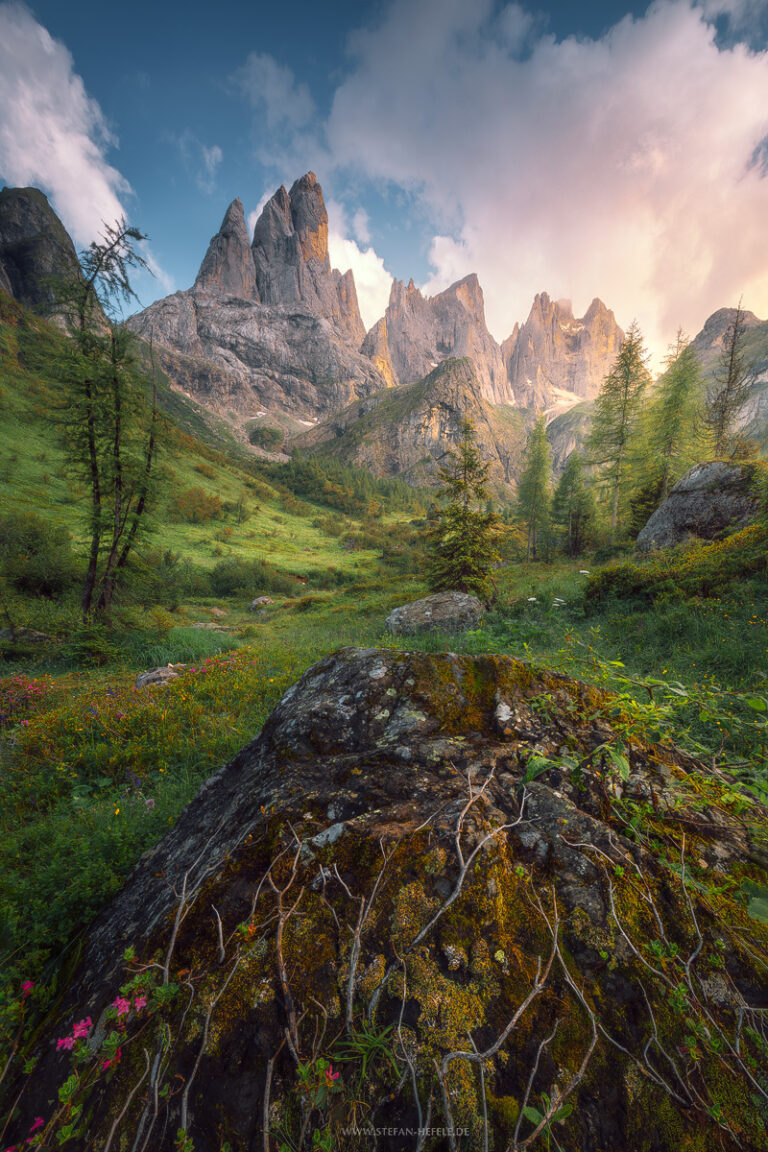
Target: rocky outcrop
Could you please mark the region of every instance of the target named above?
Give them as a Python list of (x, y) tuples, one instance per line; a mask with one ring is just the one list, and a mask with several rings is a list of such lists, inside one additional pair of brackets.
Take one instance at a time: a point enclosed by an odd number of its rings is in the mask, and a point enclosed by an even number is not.
[(753, 471), (750, 467), (716, 461), (697, 465), (678, 481), (663, 504), (655, 511), (637, 537), (636, 550), (641, 552), (670, 547), (692, 540), (711, 540), (742, 527), (752, 521), (757, 514), (760, 502)]
[(259, 301), (259, 296), (256, 283), (256, 270), (251, 250), (242, 201), (238, 198), (231, 203), (225, 215), (218, 233), (212, 239), (195, 281), (195, 288), (221, 294), (231, 294), (246, 300)]
[(293, 184), (289, 194), (283, 185), (266, 204), (255, 226), (252, 248), (259, 299), (265, 304), (290, 308), (302, 305), (313, 314), (325, 317), (356, 351), (366, 335), (360, 315), (352, 271), (342, 275), (331, 270), (328, 248), (328, 219), (321, 187), (311, 171)]
[(361, 352), (371, 360), (386, 380), (389, 387), (395, 386), (397, 382), (394, 375), (389, 347), (386, 317), (379, 320), (368, 332), (361, 347)]
[(44, 194), (36, 188), (7, 188), (0, 189), (0, 288), (37, 313), (50, 316), (60, 312), (60, 298), (56, 284), (57, 279), (70, 277), (80, 271), (73, 243)]
[(513, 394), (507, 382), (499, 346), (487, 330), (485, 319), (483, 294), (476, 275), (471, 274), (434, 297), (424, 297), (411, 280), (407, 286), (396, 280), (392, 284), (389, 303), (385, 315), (389, 354), (394, 378), (401, 384), (411, 383), (422, 378), (445, 359), (466, 357), (473, 361), (484, 399), (493, 404), (514, 403)]
[(502, 346), (508, 378), (518, 404), (539, 410), (562, 411), (581, 400), (595, 397), (619, 350), (624, 334), (615, 321), (614, 315), (597, 297), (581, 319), (574, 318), (570, 300), (552, 301), (545, 292), (535, 297), (528, 319)]
[(415, 1144), (396, 1130), (424, 1128), (423, 1152), (448, 1152), (445, 1128), (462, 1128), (461, 1148), (524, 1148), (552, 1121), (560, 1146), (579, 1152), (676, 1152), (681, 1148), (763, 1149), (765, 962), (768, 932), (760, 901), (766, 882), (768, 812), (752, 799), (747, 819), (734, 811), (732, 787), (668, 744), (651, 745), (637, 735), (621, 750), (616, 733), (637, 728), (611, 695), (507, 657), (346, 649), (314, 666), (284, 695), (260, 736), (206, 783), (166, 837), (142, 858), (123, 890), (86, 932), (81, 959), (3, 1086), (13, 1110), (3, 1138), (13, 1147), (33, 1130), (44, 1148), (218, 1151), (308, 1145), (312, 1133), (349, 1152), (373, 1148), (369, 1127), (384, 1129), (378, 1147), (400, 1151)]
[(463, 420), (472, 420), (481, 454), (491, 463), (489, 477), (494, 487), (505, 489), (514, 484), (522, 455), (525, 434), (522, 416), (512, 408), (492, 405), (485, 399), (474, 362), (468, 359), (444, 361), (424, 379), (413, 384), (388, 389), (359, 402), (354, 402), (297, 438), (295, 442), (301, 449), (329, 454), (384, 476), (397, 476), (415, 485), (435, 485), (440, 483), (439, 468), (447, 450), (459, 442)]
[(461, 632), (478, 627), (483, 615), (483, 605), (474, 595), (456, 591), (436, 593), (393, 609), (386, 619), (385, 626), (390, 633), (408, 635), (437, 630), (445, 632)]
[(171, 381), (226, 419), (238, 418), (243, 424), (264, 408), (284, 412), (305, 420), (316, 419), (342, 407), (351, 400), (386, 387), (389, 382), (368, 357), (357, 351), (366, 333), (360, 319), (353, 273), (342, 274), (330, 267), (327, 244), (327, 216), (320, 186), (311, 172), (287, 191), (282, 186), (265, 206), (255, 227), (253, 244), (249, 246), (242, 204), (238, 199), (230, 205), (218, 234), (212, 239), (193, 288), (159, 300), (127, 322), (134, 332), (153, 342), (159, 362)]

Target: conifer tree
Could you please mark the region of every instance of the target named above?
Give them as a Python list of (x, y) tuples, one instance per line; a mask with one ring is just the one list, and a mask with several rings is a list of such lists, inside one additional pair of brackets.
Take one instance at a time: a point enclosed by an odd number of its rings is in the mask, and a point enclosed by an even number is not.
[(649, 483), (656, 483), (660, 502), (666, 499), (673, 484), (700, 459), (704, 444), (703, 408), (704, 400), (704, 381), (698, 356), (680, 328), (675, 345), (671, 346), (665, 361), (666, 368), (654, 390), (648, 413), (648, 443), (650, 466)]
[(646, 364), (647, 357), (638, 325), (633, 321), (622, 344), (614, 364), (605, 379), (595, 403), (595, 413), (590, 434), (587, 442), (590, 462), (598, 466), (597, 481), (606, 491), (610, 509), (611, 543), (615, 543), (619, 525), (619, 520), (635, 480), (638, 440), (644, 396), (650, 377)]
[(546, 437), (546, 421), (542, 416), (531, 431), (525, 451), (523, 472), (518, 485), (518, 509), (520, 517), (527, 524), (527, 540), (526, 559), (536, 559), (546, 543), (550, 520), (551, 486), (551, 453)]
[(552, 504), (552, 520), (565, 551), (571, 556), (579, 555), (586, 547), (592, 536), (596, 514), (594, 495), (588, 483), (582, 458), (578, 451), (573, 451), (568, 458), (564, 471), (555, 489)]
[(70, 338), (57, 371), (62, 385), (62, 420), (68, 457), (88, 493), (89, 551), (81, 598), (82, 617), (87, 621), (93, 610), (107, 611), (145, 518), (156, 447), (158, 412), (155, 374), (150, 382), (139, 372), (133, 352), (133, 337), (118, 320), (119, 305), (135, 296), (128, 281), (130, 268), (147, 267), (135, 245), (146, 238), (123, 220), (105, 228), (104, 238), (80, 254), (80, 268), (58, 286)]
[(490, 590), (492, 565), (499, 558), (494, 546), (494, 537), (499, 521), (492, 511), (482, 510), (488, 499), (487, 480), (489, 465), (481, 459), (472, 422), (466, 419), (461, 426), (461, 436), (456, 449), (448, 452), (449, 463), (440, 468), (440, 477), (445, 487), (446, 505), (437, 512), (429, 531), (430, 562), (427, 574), (428, 583), (433, 592), (452, 590), (468, 592), (487, 600)]
[(706, 412), (706, 421), (712, 435), (714, 456), (720, 458), (733, 453), (738, 446), (735, 431), (736, 420), (754, 380), (754, 368), (747, 360), (745, 350), (746, 320), (740, 299), (733, 320), (726, 331), (719, 361), (707, 399)]

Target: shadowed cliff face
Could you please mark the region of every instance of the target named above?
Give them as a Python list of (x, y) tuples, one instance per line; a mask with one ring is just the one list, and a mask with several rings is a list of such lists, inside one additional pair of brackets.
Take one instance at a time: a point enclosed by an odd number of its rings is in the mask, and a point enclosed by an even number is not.
[[(756, 805), (736, 816), (719, 781), (669, 745), (648, 745), (633, 713), (609, 695), (510, 659), (346, 649), (312, 667), (281, 700), (259, 738), (209, 780), (166, 838), (142, 860), (119, 896), (91, 927), (80, 967), (35, 1040), (39, 1064), (28, 1078), (11, 1078), (9, 1100), (25, 1087), (5, 1141), (21, 1141), (38, 1115), (42, 1147), (53, 1148), (67, 1123), (73, 1150), (195, 1148), (195, 1152), (290, 1147), (372, 1148), (373, 1136), (351, 1128), (386, 1127), (379, 1148), (413, 1149), (417, 1127), (462, 1129), (461, 1137), (427, 1136), (424, 1149), (526, 1148), (553, 1122), (560, 1146), (581, 1152), (653, 1152), (764, 1147), (767, 926), (750, 916), (741, 885), (765, 886), (767, 812)], [(56, 1046), (71, 1035), (72, 1051)]]
[(0, 191), (0, 288), (12, 295), (21, 303), (44, 315), (50, 315), (57, 311), (58, 300), (55, 279), (69, 276), (80, 268), (73, 243), (44, 194), (35, 188), (5, 188)]

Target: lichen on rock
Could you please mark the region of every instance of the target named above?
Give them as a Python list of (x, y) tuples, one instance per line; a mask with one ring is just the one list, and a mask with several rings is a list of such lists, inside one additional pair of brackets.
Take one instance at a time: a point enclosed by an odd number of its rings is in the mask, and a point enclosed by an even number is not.
[[(80, 967), (24, 1057), (39, 1057), (34, 1073), (11, 1083), (7, 1099), (18, 1100), (5, 1140), (23, 1140), (36, 1115), (45, 1118), (41, 1146), (93, 1152), (300, 1148), (521, 1149), (548, 1143), (583, 1152), (764, 1149), (768, 1119), (766, 993), (768, 927), (750, 916), (742, 885), (766, 885), (768, 813), (757, 805), (734, 814), (717, 779), (673, 746), (632, 735), (615, 697), (508, 657), (345, 649), (311, 667), (274, 710), (261, 735), (209, 780), (166, 838), (141, 860), (122, 892), (92, 925)], [(55, 1038), (85, 1016), (96, 1021), (90, 1048), (58, 1051)], [(111, 1031), (122, 1056), (102, 1067)], [(144, 1004), (115, 1019), (115, 1001)], [(418, 1128), (440, 1130), (416, 1145)]]

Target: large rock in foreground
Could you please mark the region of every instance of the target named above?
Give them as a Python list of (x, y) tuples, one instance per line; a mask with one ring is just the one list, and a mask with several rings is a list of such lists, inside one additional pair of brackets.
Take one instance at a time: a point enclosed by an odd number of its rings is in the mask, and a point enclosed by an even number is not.
[(390, 633), (407, 635), (430, 631), (460, 632), (475, 628), (479, 625), (483, 612), (483, 606), (480, 600), (469, 594), (456, 591), (434, 593), (429, 596), (393, 609), (385, 621), (386, 627)]
[(759, 509), (759, 496), (756, 488), (753, 471), (750, 467), (715, 461), (697, 465), (683, 476), (672, 489), (666, 501), (655, 511), (637, 537), (636, 548), (639, 553), (669, 547), (692, 540), (712, 540), (728, 531), (735, 531), (753, 521)]
[(11, 1145), (25, 1140), (34, 1122), (42, 1147), (92, 1152), (302, 1148), (373, 1149), (414, 1149), (419, 1126), (433, 1130), (418, 1147), (428, 1149), (523, 1149), (552, 1121), (559, 1145), (574, 1152), (666, 1152), (764, 1148), (767, 926), (759, 920), (760, 894), (766, 883), (766, 810), (735, 805), (731, 780), (722, 803), (717, 779), (669, 745), (647, 745), (615, 697), (510, 659), (346, 649), (314, 666), (285, 695), (258, 738), (209, 780), (166, 838), (142, 859), (122, 892), (90, 929), (79, 969), (22, 1059), (39, 1058), (32, 1075), (9, 1077), (8, 1101), (24, 1089), (4, 1138)]

